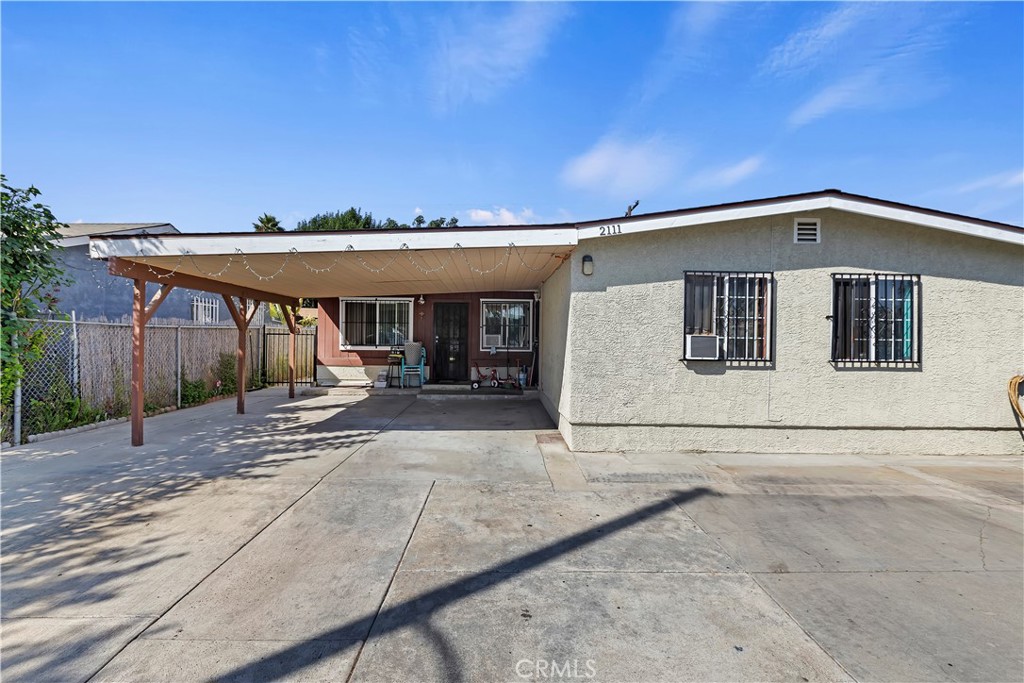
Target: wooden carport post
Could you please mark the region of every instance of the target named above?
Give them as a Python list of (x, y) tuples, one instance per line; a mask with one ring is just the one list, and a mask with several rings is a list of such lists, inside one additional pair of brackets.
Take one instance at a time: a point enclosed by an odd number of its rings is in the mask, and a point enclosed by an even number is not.
[(147, 306), (146, 301), (146, 280), (134, 279), (133, 306), (131, 389), (130, 419), (131, 423), (131, 446), (141, 446), (144, 442), (143, 422), (144, 414), (145, 339), (145, 326), (172, 289), (174, 285), (166, 284), (162, 285)]
[(232, 296), (223, 293), (222, 297), (238, 329), (237, 367), (236, 372), (236, 385), (237, 395), (236, 410), (237, 414), (245, 414), (246, 362), (246, 353), (248, 337), (248, 327), (259, 307), (259, 302), (253, 299), (251, 310), (249, 306), (249, 300), (245, 297), (239, 297), (237, 307)]
[(297, 323), (298, 311), (298, 307), (293, 311), (291, 307), (286, 305), (282, 305), (281, 309), (290, 334), (288, 358), (288, 364), (289, 398), (295, 398), (295, 384), (296, 378), (295, 361), (297, 349), (297, 339), (298, 327)]

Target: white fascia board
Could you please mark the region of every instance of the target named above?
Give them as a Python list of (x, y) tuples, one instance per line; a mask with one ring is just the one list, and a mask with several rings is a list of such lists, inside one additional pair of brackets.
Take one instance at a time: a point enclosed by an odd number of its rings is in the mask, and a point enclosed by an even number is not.
[(240, 251), (246, 255), (284, 253), (294, 250), (300, 253), (328, 253), (348, 251), (389, 251), (401, 249), (421, 250), (463, 248), (504, 248), (512, 244), (518, 247), (556, 247), (575, 246), (578, 240), (576, 228), (567, 228), (464, 231), (383, 233), (371, 231), (357, 234), (298, 233), (239, 235), (201, 235), (163, 239), (156, 236), (142, 236), (131, 239), (90, 239), (90, 254), (91, 258), (179, 256), (183, 254), (202, 255), (230, 255)]
[(939, 216), (896, 207), (883, 206), (840, 198), (832, 198), (832, 208), (844, 211), (939, 229), (1024, 246), (1024, 233), (999, 228), (943, 216)]
[(768, 216), (785, 213), (817, 211), (830, 207), (829, 198), (818, 198), (792, 201), (784, 203), (722, 209), (713, 209), (696, 213), (648, 219), (619, 222), (611, 220), (601, 224), (579, 228), (579, 240), (608, 236), (676, 228)]
[(934, 228), (1024, 246), (1024, 233), (913, 210), (836, 197), (819, 197), (810, 199), (798, 200), (756, 206), (715, 209), (682, 215), (620, 222), (613, 220), (579, 229), (579, 240), (659, 230), (794, 213), (809, 213), (826, 209), (833, 209)]

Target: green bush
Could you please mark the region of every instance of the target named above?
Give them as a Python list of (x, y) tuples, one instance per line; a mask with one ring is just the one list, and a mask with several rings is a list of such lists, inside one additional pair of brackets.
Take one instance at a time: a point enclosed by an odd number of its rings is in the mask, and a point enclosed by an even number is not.
[(203, 403), (209, 399), (213, 394), (207, 387), (205, 381), (201, 379), (191, 381), (186, 379), (183, 374), (181, 382), (181, 403), (183, 407), (197, 405)]
[(216, 375), (219, 385), (218, 394), (231, 394), (235, 393), (237, 388), (236, 375), (237, 360), (235, 355), (230, 353), (220, 353), (216, 371)]
[(108, 416), (104, 411), (87, 405), (74, 396), (65, 378), (60, 378), (50, 387), (45, 400), (34, 399), (29, 402), (26, 414), (26, 434), (40, 434), (67, 429), (103, 420)]

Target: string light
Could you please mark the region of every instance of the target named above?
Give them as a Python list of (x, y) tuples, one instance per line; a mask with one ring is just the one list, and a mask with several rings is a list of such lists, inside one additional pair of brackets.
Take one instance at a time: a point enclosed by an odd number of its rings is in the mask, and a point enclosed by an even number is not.
[(514, 243), (510, 243), (510, 246), (514, 251), (522, 266), (533, 272), (541, 272), (547, 268), (551, 260), (557, 258), (555, 254), (549, 254), (547, 262), (542, 266), (538, 268), (535, 268), (526, 263), (518, 248)]
[(302, 258), (301, 254), (294, 246), (290, 251), (299, 258), (299, 260), (307, 270), (315, 274), (319, 274), (329, 272), (340, 262), (341, 258), (337, 256), (331, 264), (331, 265), (325, 268), (318, 268), (311, 266)]
[(272, 280), (283, 272), (291, 258), (292, 252), (287, 253), (279, 268), (275, 271), (273, 275), (265, 276), (253, 269), (248, 262), (245, 254), (240, 249), (236, 248), (235, 253), (241, 255), (244, 267), (251, 273), (256, 276), (259, 280), (263, 281)]
[(392, 265), (397, 258), (398, 254), (397, 251), (388, 262), (387, 264), (378, 268), (369, 265), (355, 250), (353, 246), (350, 244), (345, 248), (345, 252), (352, 252), (361, 266), (362, 266), (367, 270), (374, 273), (381, 273)]
[(208, 271), (203, 268), (193, 252), (186, 251), (181, 253), (172, 267), (168, 269), (159, 264), (159, 271), (148, 261), (136, 261), (151, 273), (156, 280), (167, 280), (181, 270), (187, 260), (191, 267), (187, 272), (193, 272), (208, 278), (215, 279), (222, 276), (237, 264), (261, 281), (273, 280), (284, 272), (291, 261), (296, 260), (310, 272), (316, 274), (329, 272), (345, 259), (347, 254), (351, 254), (362, 268), (378, 275), (394, 265), (401, 254), (420, 272), (427, 275), (439, 273), (451, 266), (456, 252), (460, 255), (467, 268), (476, 275), (489, 275), (508, 265), (513, 253), (521, 266), (532, 272), (543, 272), (550, 267), (551, 262), (559, 258), (559, 254), (549, 253), (545, 262), (539, 266), (529, 264), (518, 246), (511, 242), (505, 247), (501, 260), (492, 267), (485, 269), (477, 268), (470, 259), (465, 248), (459, 243), (446, 250), (447, 254), (438, 266), (429, 268), (421, 264), (413, 255), (414, 250), (406, 243), (402, 244), (383, 265), (376, 266), (364, 259), (350, 243), (336, 256), (329, 266), (321, 267), (310, 264), (304, 255), (293, 247), (287, 252), (277, 269), (269, 274), (261, 272), (251, 265), (250, 256), (237, 247), (232, 255), (226, 255), (223, 267), (216, 271)]
[(186, 252), (189, 260), (195, 269), (206, 277), (215, 278), (219, 277), (229, 269), (234, 261), (233, 257), (229, 257), (224, 267), (215, 273), (207, 273), (201, 269), (201, 268), (196, 262), (193, 254)]
[(402, 249), (405, 253), (406, 257), (413, 266), (422, 273), (429, 275), (444, 270), (452, 260), (452, 255), (450, 250), (448, 251), (447, 258), (438, 268), (428, 269), (423, 267), (412, 257), (411, 252), (407, 244), (403, 244)]
[(182, 266), (184, 259), (184, 255), (179, 255), (178, 260), (174, 267), (168, 271), (165, 269), (161, 271), (156, 270), (146, 261), (140, 261), (140, 263), (145, 266), (150, 273), (160, 279), (167, 279), (174, 275)]
[(471, 272), (480, 275), (486, 275), (494, 272), (506, 265), (509, 256), (511, 252), (511, 243), (506, 248), (505, 253), (500, 262), (490, 269), (484, 270), (476, 269), (469, 260), (465, 253), (465, 251), (461, 244), (457, 243), (456, 242), (455, 247), (459, 252)]

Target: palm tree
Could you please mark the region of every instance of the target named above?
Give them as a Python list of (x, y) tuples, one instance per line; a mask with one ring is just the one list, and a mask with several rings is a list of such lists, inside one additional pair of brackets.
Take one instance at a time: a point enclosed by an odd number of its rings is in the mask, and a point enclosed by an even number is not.
[(253, 227), (256, 232), (280, 232), (284, 231), (278, 219), (272, 215), (265, 213), (258, 218), (257, 222), (253, 223)]

